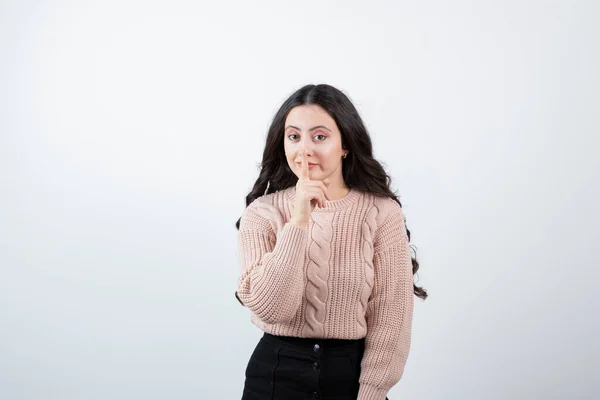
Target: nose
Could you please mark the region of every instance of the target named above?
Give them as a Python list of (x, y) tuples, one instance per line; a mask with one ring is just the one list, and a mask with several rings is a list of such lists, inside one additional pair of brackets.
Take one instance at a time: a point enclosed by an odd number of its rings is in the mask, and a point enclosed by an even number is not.
[(302, 156), (302, 154), (305, 150), (306, 152), (307, 157), (312, 155), (313, 150), (312, 149), (312, 143), (310, 140), (310, 138), (306, 139), (307, 138), (303, 138), (300, 144), (300, 156)]

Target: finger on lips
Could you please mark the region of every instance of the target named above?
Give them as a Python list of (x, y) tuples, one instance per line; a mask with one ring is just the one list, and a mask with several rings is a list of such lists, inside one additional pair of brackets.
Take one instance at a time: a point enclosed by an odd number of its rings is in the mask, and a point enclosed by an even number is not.
[(329, 200), (328, 187), (330, 181), (329, 177), (322, 181), (311, 181), (309, 173), (309, 167), (307, 157), (307, 153), (306, 149), (301, 150), (301, 157), (302, 155), (301, 164), (300, 179), (304, 181), (310, 182), (309, 186), (317, 185), (323, 192), (318, 196), (317, 201), (320, 207), (325, 208), (325, 200)]

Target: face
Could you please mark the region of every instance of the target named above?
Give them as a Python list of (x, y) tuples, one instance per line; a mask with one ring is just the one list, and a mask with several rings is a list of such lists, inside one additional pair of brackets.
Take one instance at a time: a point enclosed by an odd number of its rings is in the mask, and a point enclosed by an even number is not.
[(288, 165), (296, 176), (300, 177), (302, 154), (302, 150), (307, 150), (307, 160), (309, 164), (309, 178), (315, 180), (323, 180), (329, 177), (332, 183), (340, 185), (343, 183), (342, 172), (342, 157), (345, 152), (341, 144), (341, 134), (333, 118), (323, 109), (317, 105), (302, 105), (294, 108), (289, 112), (284, 125), (284, 148)]

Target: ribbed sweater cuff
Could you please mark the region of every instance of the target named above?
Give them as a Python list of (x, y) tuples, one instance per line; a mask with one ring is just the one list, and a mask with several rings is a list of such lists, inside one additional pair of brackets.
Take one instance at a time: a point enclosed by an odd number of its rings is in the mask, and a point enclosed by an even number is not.
[(287, 222), (278, 233), (276, 245), (274, 251), (279, 262), (284, 265), (295, 265), (305, 250), (308, 233), (306, 228), (299, 227), (291, 222)]
[(359, 392), (358, 395), (357, 400), (385, 400), (388, 392), (388, 390), (381, 389), (375, 386), (366, 384), (360, 384)]

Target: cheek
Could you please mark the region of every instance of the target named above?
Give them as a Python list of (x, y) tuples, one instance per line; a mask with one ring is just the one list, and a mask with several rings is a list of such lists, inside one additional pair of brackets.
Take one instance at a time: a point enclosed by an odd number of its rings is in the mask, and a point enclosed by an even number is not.
[(294, 153), (292, 152), (286, 154), (286, 158), (288, 166), (291, 170), (295, 170), (297, 167), (297, 165), (295, 163), (296, 158)]
[(291, 149), (286, 145), (284, 145), (284, 152), (285, 156), (288, 161), (293, 157), (293, 153)]
[(293, 163), (295, 160), (296, 159), (295, 152), (291, 150), (290, 150), (286, 153), (286, 157), (289, 163)]
[(335, 157), (336, 152), (334, 149), (330, 148), (323, 148), (319, 153), (319, 160), (320, 158), (322, 164), (328, 166), (335, 164), (336, 160), (336, 155)]

